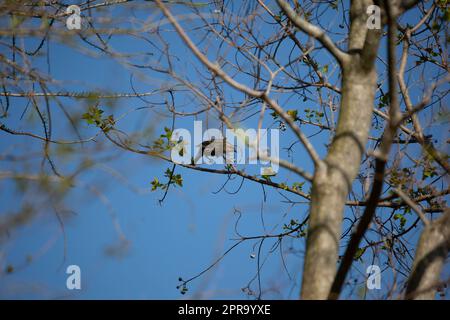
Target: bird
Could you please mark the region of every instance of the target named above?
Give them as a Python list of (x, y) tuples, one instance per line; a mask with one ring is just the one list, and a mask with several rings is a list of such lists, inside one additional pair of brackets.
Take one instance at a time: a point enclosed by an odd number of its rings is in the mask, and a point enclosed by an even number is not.
[(210, 157), (223, 157), (226, 161), (226, 155), (230, 153), (234, 153), (235, 149), (232, 144), (228, 143), (226, 139), (217, 139), (213, 137), (208, 140), (203, 141), (201, 144), (201, 148), (197, 154), (192, 160), (193, 165), (197, 164), (198, 160), (203, 157), (210, 159)]

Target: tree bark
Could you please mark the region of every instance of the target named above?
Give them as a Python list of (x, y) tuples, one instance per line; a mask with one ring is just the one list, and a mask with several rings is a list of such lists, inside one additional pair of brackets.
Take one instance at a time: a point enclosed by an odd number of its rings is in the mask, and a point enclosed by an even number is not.
[(376, 30), (368, 30), (365, 24), (367, 20), (366, 9), (373, 1), (353, 1), (351, 11), (352, 24), (349, 42), (349, 52), (351, 56), (342, 65), (342, 95), (338, 122), (335, 135), (323, 164), (316, 167), (313, 182), (308, 235), (301, 294), (301, 299), (327, 299), (335, 276), (339, 251), (339, 244), (344, 207), (353, 182), (357, 175), (368, 138), (372, 117), (377, 76), (374, 64), (379, 42), (380, 32)]
[(376, 73), (374, 68), (366, 72), (356, 62), (344, 65), (341, 108), (335, 137), (331, 145), (324, 165), (317, 168), (313, 180), (309, 227), (301, 297), (305, 299), (326, 299), (335, 275), (339, 249), (339, 242), (341, 233), (342, 215), (345, 204), (353, 182), (359, 170), (361, 160), (368, 138), (368, 134), (371, 124), (375, 90), (376, 86)]
[(450, 249), (450, 209), (447, 209), (443, 215), (426, 226), (420, 237), (418, 244), (411, 274), (410, 274), (405, 297), (407, 299), (434, 299), (437, 287), (436, 286), (439, 282), (442, 269)]

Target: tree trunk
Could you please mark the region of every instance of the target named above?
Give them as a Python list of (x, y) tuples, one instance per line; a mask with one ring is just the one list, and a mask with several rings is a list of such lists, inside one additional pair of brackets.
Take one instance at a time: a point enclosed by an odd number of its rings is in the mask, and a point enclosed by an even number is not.
[(313, 180), (309, 227), (301, 296), (304, 299), (327, 299), (336, 271), (339, 248), (343, 210), (354, 179), (358, 173), (363, 153), (366, 145), (371, 124), (377, 75), (373, 66), (368, 70), (362, 67), (357, 56), (343, 66), (342, 97), (339, 118), (336, 133), (323, 166), (317, 168)]
[(312, 185), (312, 189), (308, 235), (301, 294), (301, 299), (327, 299), (336, 273), (339, 250), (339, 245), (344, 207), (353, 182), (359, 171), (360, 164), (367, 142), (372, 119), (377, 77), (375, 63), (382, 30), (369, 30), (366, 26), (368, 17), (366, 11), (368, 6), (373, 4), (372, 0), (351, 1), (350, 14), (350, 29), (348, 50), (349, 54), (341, 65), (342, 73), (341, 101), (336, 132), (323, 165), (317, 166)]
[(443, 216), (427, 225), (421, 235), (419, 240), (411, 274), (408, 283), (405, 297), (408, 299), (434, 299), (437, 287), (435, 286), (439, 283), (441, 271), (450, 249), (450, 211), (448, 208)]

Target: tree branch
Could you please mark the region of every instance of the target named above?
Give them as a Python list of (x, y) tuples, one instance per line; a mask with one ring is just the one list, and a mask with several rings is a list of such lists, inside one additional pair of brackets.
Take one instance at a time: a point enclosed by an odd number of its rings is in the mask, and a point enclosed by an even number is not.
[(221, 78), (232, 87), (246, 94), (255, 98), (258, 98), (266, 102), (291, 128), (302, 143), (316, 166), (321, 163), (320, 157), (308, 139), (303, 133), (292, 118), (272, 99), (268, 96), (267, 91), (259, 91), (248, 87), (243, 84), (236, 81), (224, 71), (221, 68), (217, 63), (212, 63), (199, 49), (192, 41), (174, 17), (162, 2), (161, 0), (154, 0), (185, 43), (198, 59), (214, 74)]
[(349, 59), (349, 55), (344, 52), (345, 51), (340, 50), (327, 34), (326, 35), (325, 31), (301, 18), (290, 6), (286, 1), (282, 0), (277, 0), (277, 2), (280, 7), (284, 12), (292, 23), (301, 30), (316, 39), (333, 55), (340, 65), (342, 65)]

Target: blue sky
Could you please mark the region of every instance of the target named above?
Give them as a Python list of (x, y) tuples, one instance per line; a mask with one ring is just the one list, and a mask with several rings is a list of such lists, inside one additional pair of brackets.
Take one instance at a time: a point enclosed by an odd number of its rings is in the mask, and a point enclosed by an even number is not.
[[(263, 221), (268, 230), (275, 225), (281, 225), (292, 219), (302, 220), (307, 213), (307, 205), (290, 206), (280, 193), (266, 186), (264, 193), (260, 185), (246, 181), (237, 194), (215, 193), (225, 181), (225, 176), (196, 172), (178, 168), (176, 172), (183, 175), (183, 187), (171, 188), (162, 206), (158, 201), (163, 195), (163, 191), (150, 192), (150, 183), (155, 176), (164, 181), (163, 172), (172, 165), (139, 155), (124, 153), (112, 160), (101, 160), (105, 154), (121, 154), (100, 135), (97, 141), (109, 149), (105, 151), (95, 150), (96, 144), (86, 144), (81, 151), (83, 156), (61, 156), (56, 162), (62, 172), (70, 172), (80, 164), (81, 159), (88, 156), (97, 161), (97, 165), (79, 175), (79, 187), (73, 188), (64, 202), (71, 211), (62, 216), (64, 231), (56, 214), (44, 204), (45, 210), (35, 219), (26, 225), (14, 230), (2, 245), (0, 267), (14, 266), (14, 272), (0, 275), (0, 298), (89, 299), (174, 299), (187, 298), (244, 299), (248, 296), (241, 290), (256, 276), (257, 260), (251, 257), (258, 252), (257, 242), (247, 241), (233, 249), (215, 268), (188, 284), (189, 292), (184, 296), (177, 290), (178, 278), (189, 279), (205, 269), (235, 243), (235, 223), (240, 211), (239, 230), (243, 235), (253, 236), (264, 233)], [(76, 91), (99, 89), (131, 93), (130, 72), (137, 91), (145, 91), (171, 82), (166, 77), (147, 74), (141, 70), (128, 70), (104, 55), (89, 57), (72, 47), (49, 41), (51, 77), (65, 82), (63, 87)], [(261, 262), (267, 256), (260, 274), (264, 298), (297, 298), (301, 274), (304, 239), (286, 240), (282, 243), (285, 251), (292, 247), (298, 254), (283, 254), (285, 265), (278, 249), (269, 255), (275, 240), (266, 240), (262, 247)], [(156, 115), (147, 109), (135, 110), (145, 105), (140, 99), (121, 99), (112, 107), (102, 100), (100, 104), (107, 114), (113, 113), (116, 119), (122, 114), (128, 114), (118, 124), (119, 128), (128, 132), (142, 128), (147, 122), (153, 129), (153, 138), (161, 133), (164, 126), (170, 126), (172, 119)], [(19, 209), (26, 202), (42, 201), (32, 192), (23, 192), (14, 181), (3, 181), (0, 185), (0, 209), (2, 216)], [(42, 143), (26, 137), (13, 136), (0, 132), (0, 152), (27, 155), (41, 151)], [(27, 118), (31, 112), (27, 111), (22, 122), (20, 117), (26, 106), (26, 99), (11, 99), (12, 104), (9, 117), (4, 122), (18, 130), (27, 130), (31, 125), (35, 133), (42, 134), (39, 123)], [(199, 65), (172, 31), (164, 32), (165, 40), (171, 43), (173, 51), (184, 57), (177, 65), (181, 73)], [(59, 139), (74, 139), (75, 135), (56, 104), (52, 101), (53, 123), (53, 136)], [(82, 290), (66, 290), (66, 267), (72, 264), (80, 265), (82, 275)], [(110, 42), (117, 51), (136, 52), (150, 48), (140, 42), (118, 37)], [(87, 101), (63, 99), (68, 109), (81, 117), (89, 105)], [(293, 161), (311, 172), (312, 168), (306, 153), (297, 146)], [(121, 254), (109, 254), (120, 242), (115, 220), (130, 245)], [(280, 104), (292, 104), (300, 109), (312, 104), (297, 97), (289, 100), (280, 95)], [(319, 135), (311, 139), (323, 156), (328, 135)], [(0, 160), (0, 171), (16, 170), (20, 164)], [(89, 137), (98, 130), (82, 122), (80, 126), (83, 137)], [(110, 172), (116, 172), (143, 193), (138, 195)], [(193, 128), (193, 119), (176, 119), (176, 127)], [(281, 135), (281, 147), (287, 147), (293, 140), (293, 135), (287, 132)], [(39, 172), (41, 158), (37, 157), (31, 167), (21, 169), (31, 172)], [(225, 187), (231, 192), (239, 188), (242, 179), (237, 178)], [(284, 172), (277, 177), (282, 181), (296, 182), (292, 174)], [(103, 201), (88, 189), (94, 185), (108, 199)], [(47, 70), (45, 56), (35, 60), (41, 71)], [(225, 96), (230, 99), (239, 97), (239, 93), (226, 87)], [(356, 266), (362, 273), (370, 263), (368, 258)], [(189, 101), (187, 96), (176, 93), (176, 101), (182, 103)], [(169, 96), (158, 95), (147, 99), (159, 103)], [(331, 61), (329, 56), (319, 54), (316, 58), (325, 63)], [(258, 279), (254, 279), (249, 288), (259, 292)], [(274, 123), (268, 115), (264, 127), (270, 127)], [(36, 41), (27, 39), (25, 43), (31, 48), (36, 45)], [(257, 118), (253, 118), (245, 124), (256, 126)], [(410, 238), (414, 243), (417, 239), (417, 231)], [(306, 129), (307, 134), (314, 134), (316, 129)], [(338, 18), (329, 16), (333, 24)], [(290, 199), (299, 200), (291, 195), (286, 194)], [(210, 126), (218, 124), (210, 119)]]

